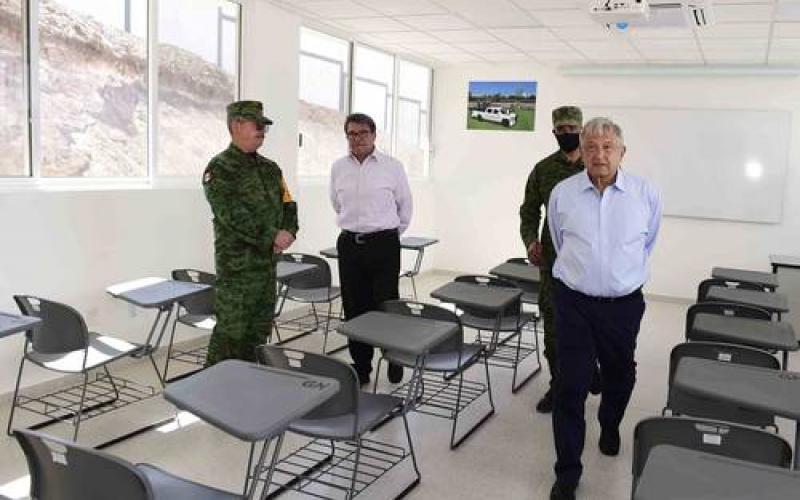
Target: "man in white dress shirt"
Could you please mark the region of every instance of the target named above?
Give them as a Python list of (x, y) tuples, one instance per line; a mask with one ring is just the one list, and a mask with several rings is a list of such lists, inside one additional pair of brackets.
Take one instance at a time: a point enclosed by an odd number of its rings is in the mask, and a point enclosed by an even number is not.
[[(356, 113), (348, 116), (344, 127), (349, 147), (349, 154), (333, 163), (330, 184), (330, 197), (341, 232), (337, 241), (342, 299), (345, 319), (349, 320), (376, 308), (384, 301), (399, 298), (398, 283), (400, 268), (400, 235), (408, 228), (412, 213), (412, 196), (403, 166), (397, 159), (375, 150), (376, 126), (372, 118), (364, 114)], [(372, 370), (373, 346), (350, 340), (349, 349), (360, 384), (368, 384)], [(389, 382), (396, 383), (402, 380), (403, 370), (401, 366), (388, 364)]]

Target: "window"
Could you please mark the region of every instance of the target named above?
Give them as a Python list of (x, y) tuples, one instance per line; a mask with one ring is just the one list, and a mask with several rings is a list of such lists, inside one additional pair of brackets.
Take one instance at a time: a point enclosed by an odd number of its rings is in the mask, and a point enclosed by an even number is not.
[(299, 78), (299, 120), (300, 146), (298, 158), (298, 176), (327, 176), (332, 163), (344, 154), (347, 148), (343, 130), (343, 125), (348, 111), (350, 52), (350, 44), (346, 41), (302, 27), (300, 39)]
[(199, 176), (212, 157), (227, 147), (230, 139), (226, 124), (225, 107), (236, 99), (237, 89), (239, 5), (225, 0), (160, 0), (159, 4), (158, 23), (159, 44), (158, 49), (158, 147), (157, 174), (168, 176)]
[(431, 70), (424, 66), (400, 59), (398, 59), (398, 88), (395, 156), (404, 164), (409, 174), (413, 176), (422, 176), (427, 175), (427, 166), (429, 162), (429, 135), (428, 131), (430, 98)]
[[(0, 0), (0, 140), (4, 150), (0, 158), (0, 177), (150, 179), (154, 174), (199, 176), (209, 159), (228, 145), (229, 137), (225, 122), (225, 106), (238, 97), (240, 4), (233, 0)], [(148, 58), (148, 37), (155, 33), (159, 37), (155, 58)], [(148, 87), (148, 74), (157, 71), (159, 76), (156, 91)], [(158, 111), (158, 120), (150, 120), (153, 105)], [(158, 5), (158, 12), (150, 17), (148, 7)], [(150, 18), (157, 19), (158, 27), (149, 25)], [(150, 156), (159, 160), (158, 165), (150, 164)], [(158, 138), (158, 143), (149, 143), (150, 138)]]
[(26, 159), (27, 137), (27, 120), (24, 85), (23, 28), (21, 0), (11, 0), (0, 3), (0, 111), (0, 143), (4, 149), (0, 157), (0, 176), (27, 176), (29, 171)]
[(143, 32), (137, 33), (126, 31), (126, 20), (146, 17), (147, 0), (41, 0), (38, 5), (38, 85), (41, 177), (145, 177), (147, 173), (147, 119), (148, 101), (146, 81), (146, 39)]
[[(300, 111), (299, 118), (300, 142), (298, 175), (309, 177), (326, 177), (333, 162), (348, 152), (342, 126), (349, 112), (366, 113), (375, 120), (377, 131), (376, 148), (398, 158), (411, 176), (424, 176), (428, 174), (430, 97), (432, 69), (366, 46), (355, 45), (345, 40), (302, 27), (300, 35), (299, 82)], [(353, 78), (349, 74), (351, 51), (353, 55)], [(348, 95), (352, 96), (350, 110), (348, 104)]]
[(392, 153), (392, 126), (394, 70), (394, 57), (386, 53), (362, 46), (356, 46), (355, 55), (353, 98), (353, 112), (360, 112), (371, 116), (376, 123), (378, 136), (376, 144), (379, 149), (387, 153)]

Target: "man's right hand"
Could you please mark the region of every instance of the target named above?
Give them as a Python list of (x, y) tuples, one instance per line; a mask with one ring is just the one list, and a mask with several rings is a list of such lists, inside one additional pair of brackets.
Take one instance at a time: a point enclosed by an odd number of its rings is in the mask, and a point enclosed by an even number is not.
[(539, 241), (534, 241), (529, 245), (528, 250), (528, 258), (532, 264), (538, 266), (542, 266), (542, 245)]

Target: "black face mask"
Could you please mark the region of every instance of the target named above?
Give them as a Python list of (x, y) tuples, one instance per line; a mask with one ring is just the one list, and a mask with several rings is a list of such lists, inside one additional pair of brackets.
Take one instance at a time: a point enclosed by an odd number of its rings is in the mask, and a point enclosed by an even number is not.
[(561, 134), (554, 134), (558, 142), (560, 149), (566, 153), (570, 153), (578, 149), (580, 143), (579, 140), (579, 133), (565, 133)]

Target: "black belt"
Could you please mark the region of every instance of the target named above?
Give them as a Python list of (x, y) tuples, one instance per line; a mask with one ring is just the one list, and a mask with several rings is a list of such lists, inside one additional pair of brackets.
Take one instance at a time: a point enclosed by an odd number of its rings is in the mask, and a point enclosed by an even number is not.
[(588, 295), (570, 288), (561, 281), (557, 279), (553, 280), (571, 292), (576, 294), (589, 301), (608, 303), (621, 302), (642, 296), (642, 287), (639, 287), (631, 293), (621, 296), (612, 297), (596, 296)]
[(342, 234), (346, 237), (351, 239), (357, 244), (363, 244), (372, 239), (389, 236), (395, 236), (398, 234), (398, 230), (395, 228), (389, 229), (366, 233), (360, 233), (342, 230)]

